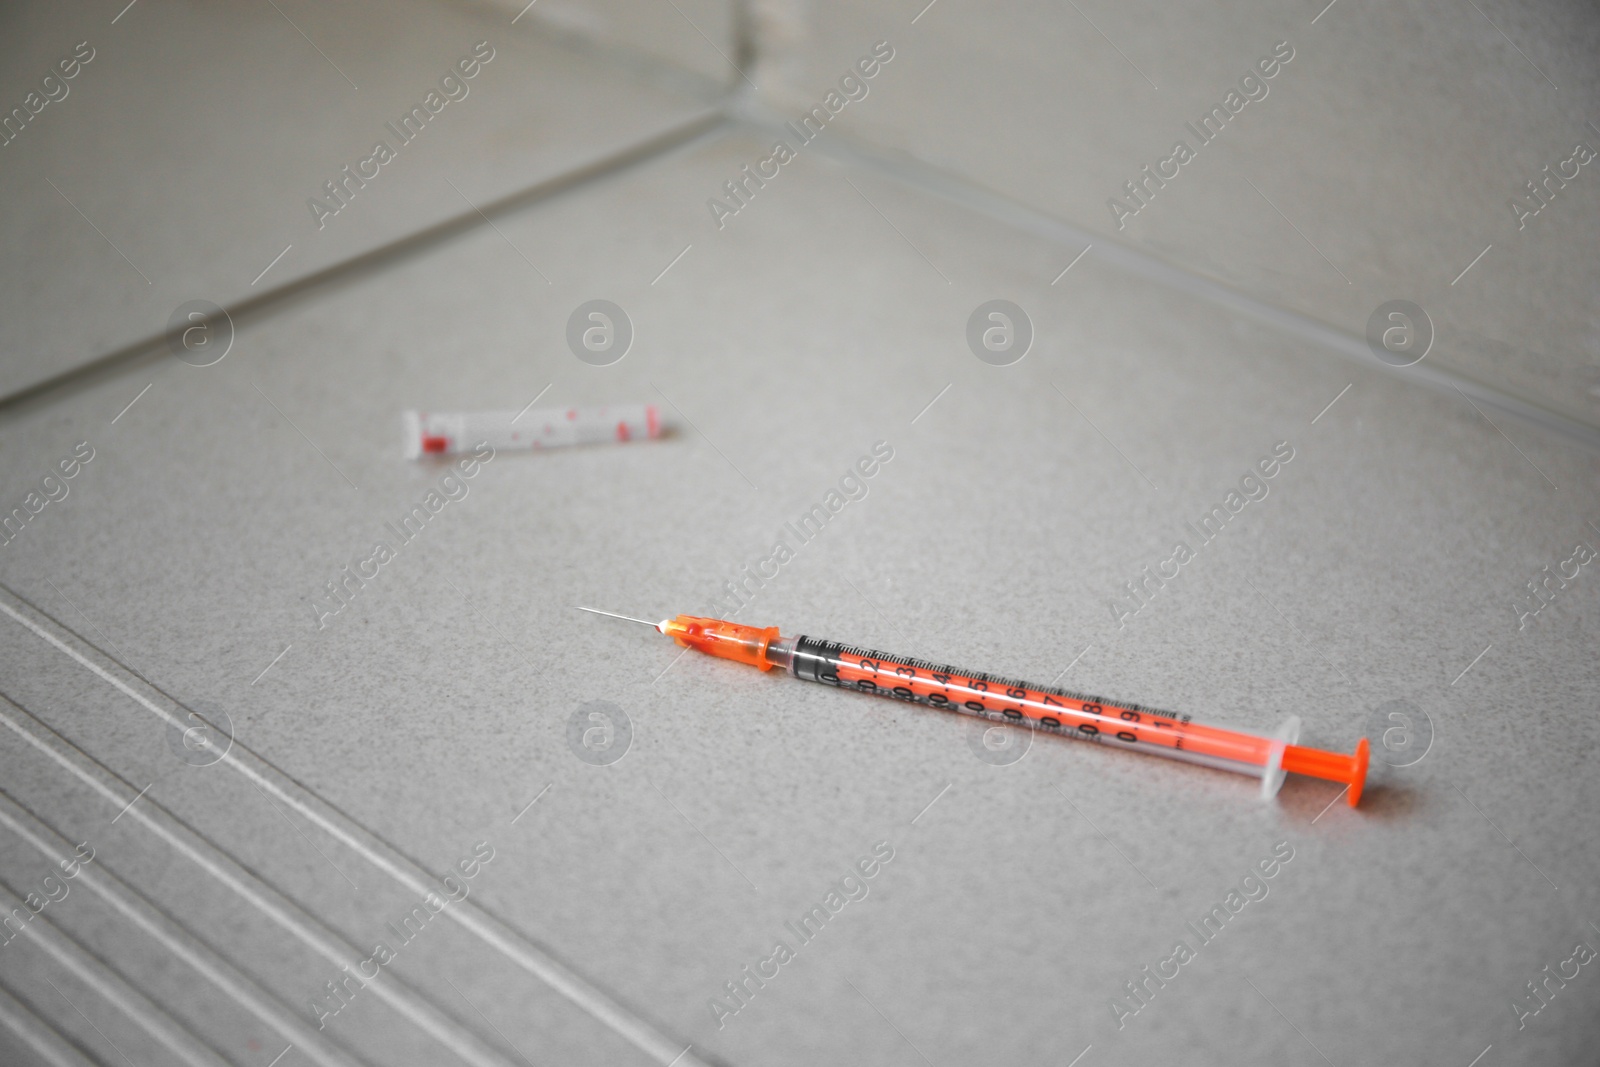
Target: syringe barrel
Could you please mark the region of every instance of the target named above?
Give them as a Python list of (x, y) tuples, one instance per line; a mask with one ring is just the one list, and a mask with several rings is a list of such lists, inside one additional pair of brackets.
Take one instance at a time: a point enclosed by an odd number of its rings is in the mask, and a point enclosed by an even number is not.
[(1275, 775), (1284, 751), (1284, 740), (1197, 724), (1187, 715), (1101, 698), (802, 636), (770, 642), (766, 655), (771, 665), (787, 667), (796, 678), (891, 698), (1081, 740), (1159, 755), (1258, 778)]
[(661, 436), (664, 427), (658, 410), (654, 404), (623, 404), (604, 406), (578, 406), (510, 411), (444, 413), (408, 411), (403, 414), (403, 443), (407, 459), (472, 452), (486, 444), (493, 451), (538, 450), (585, 444), (653, 439)]

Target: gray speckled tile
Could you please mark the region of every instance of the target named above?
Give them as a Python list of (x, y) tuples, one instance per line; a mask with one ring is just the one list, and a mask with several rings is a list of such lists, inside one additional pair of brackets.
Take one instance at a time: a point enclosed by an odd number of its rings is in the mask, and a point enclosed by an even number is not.
[(491, 4), (519, 21), (531, 21), (565, 36), (586, 39), (604, 47), (643, 54), (677, 68), (687, 69), (721, 84), (730, 84), (741, 78), (734, 59), (739, 53), (736, 5), (728, 0), (675, 0), (671, 5), (639, 4), (623, 0), (540, 0), (536, 4), (523, 0), (467, 0), (472, 3)]
[[(142, 4), (112, 21), (112, 13), (12, 4), (6, 14), (4, 99), (16, 106), (81, 40), (94, 56), (0, 152), (0, 179), (9, 207), (0, 222), (7, 254), (0, 266), (0, 342), (5, 348), (0, 393), (10, 393), (162, 332), (178, 306), (197, 299), (226, 307), (565, 172), (574, 171), (705, 112), (717, 86), (695, 74), (676, 75), (566, 47), (526, 22), (488, 6), (351, 2), (337, 5), (276, 4), (228, 13), (207, 4)], [(421, 132), (395, 130), (413, 105), (425, 106)], [(389, 161), (373, 154), (379, 140), (393, 151)], [(343, 206), (324, 187), (339, 181)], [(474, 75), (451, 74), (462, 60)], [(337, 212), (313, 212), (312, 199)]]
[[(763, 147), (730, 138), (554, 201), (247, 328), (219, 365), (143, 367), (12, 419), (0, 441), (5, 501), (81, 439), (97, 457), (0, 557), (0, 580), (189, 704), (226, 709), (249, 747), (351, 819), (436, 871), (481, 835), (499, 850), (474, 899), (688, 1044), (730, 1063), (915, 1058), (907, 1039), (937, 1062), (1068, 1061), (1092, 1043), (1096, 1062), (1249, 1062), (1326, 1053), (1335, 1062), (1468, 1061), (1491, 1042), (1504, 1063), (1572, 1062), (1596, 1037), (1578, 984), (1519, 1032), (1506, 1005), (1541, 966), (1564, 958), (1594, 912), (1592, 576), (1586, 572), (1521, 632), (1512, 605), (1523, 584), (1600, 522), (1596, 457), (1512, 421), (1496, 429), (1464, 402), (1308, 350), (1305, 343), (1085, 260), (1053, 286), (1068, 251), (804, 153), (719, 233), (703, 200)], [(1380, 704), (1405, 699), (1433, 723), (1433, 749), (1352, 813), (1325, 783), (1295, 779), (1273, 805), (1230, 776), (1040, 738), (1020, 764), (996, 767), (975, 757), (968, 722), (686, 656), (644, 630), (578, 615), (576, 603), (639, 613), (709, 610), (719, 588), (881, 439), (895, 456), (744, 613), (753, 620), (1047, 681), (1130, 697), (1257, 730), (1299, 713), (1309, 743), (1349, 751)], [(660, 399), (693, 426), (659, 443), (498, 457), (346, 609), (318, 630), (311, 599), (443, 473), (398, 457), (398, 410), (520, 406), (549, 384), (553, 404)], [(164, 802), (334, 923), (356, 923), (363, 904), (283, 829), (232, 813), (222, 782), (175, 774)], [(4, 655), (23, 666), (35, 713), (127, 776), (171, 764), (158, 736), (20, 634)], [(720, 1029), (707, 1004), (878, 841), (895, 851), (870, 888)], [(1282, 840), (1296, 850), (1270, 890), (1120, 1031), (1112, 1000)], [(1279, 441), (1295, 451), (1273, 482), (1145, 608), (1119, 625), (1109, 603)], [(597, 294), (623, 305), (637, 330), (632, 352), (609, 368), (580, 364), (563, 345), (567, 315)], [(1001, 369), (975, 360), (963, 336), (972, 308), (999, 295), (1023, 306), (1037, 334), (1025, 360)], [(611, 767), (583, 765), (566, 747), (567, 719), (593, 699), (613, 701), (633, 719), (633, 750)], [(432, 964), (478, 997), (507, 996), (493, 954), (465, 940)], [(532, 286), (514, 246), (541, 251), (553, 284)]]
[[(1391, 299), (1410, 299), (1428, 311), (1438, 336), (1431, 358), (1593, 425), (1600, 423), (1600, 328), (1590, 250), (1600, 234), (1600, 191), (1593, 165), (1568, 164), (1569, 181), (1553, 180), (1548, 207), (1523, 220), (1507, 204), (1582, 143), (1600, 151), (1594, 111), (1600, 24), (1591, 5), (1463, 4), (1416, 0), (1398, 4), (1256, 1), (1178, 10), (1153, 4), (1006, 5), (1002, 9), (939, 2), (917, 17), (917, 5), (815, 4), (772, 67), (785, 73), (762, 86), (779, 112), (795, 117), (814, 104), (881, 38), (897, 50), (864, 99), (843, 108), (837, 131), (883, 151), (905, 153), (1062, 219), (1362, 336), (1373, 310)], [(1206, 142), (1189, 129), (1282, 41), (1293, 58), (1238, 96), (1222, 132)], [(1140, 171), (1169, 156), (1181, 138), (1195, 156), (1149, 180)], [(1123, 187), (1144, 180), (1141, 205)], [(1115, 197), (1135, 213), (1121, 216), (1109, 206)]]

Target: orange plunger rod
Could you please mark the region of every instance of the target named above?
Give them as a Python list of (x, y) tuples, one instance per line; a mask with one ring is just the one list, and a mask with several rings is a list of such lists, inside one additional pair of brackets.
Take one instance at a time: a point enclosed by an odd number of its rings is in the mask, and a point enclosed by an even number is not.
[(1349, 788), (1347, 799), (1350, 806), (1355, 807), (1361, 797), (1369, 765), (1369, 741), (1361, 737), (1352, 756), (1293, 745), (1286, 746), (1282, 760), (1283, 769), (1290, 772), (1345, 783)]

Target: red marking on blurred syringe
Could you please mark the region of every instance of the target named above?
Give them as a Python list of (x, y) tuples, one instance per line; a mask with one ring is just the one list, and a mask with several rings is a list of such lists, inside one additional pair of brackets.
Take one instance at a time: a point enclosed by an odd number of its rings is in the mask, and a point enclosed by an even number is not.
[(1288, 772), (1344, 783), (1351, 807), (1359, 803), (1368, 770), (1369, 744), (1363, 737), (1351, 756), (1298, 745), (1299, 719), (1291, 715), (1275, 736), (1265, 736), (1196, 723), (1187, 715), (1082, 694), (804, 636), (782, 638), (777, 627), (761, 628), (718, 619), (681, 615), (658, 623), (591, 608), (579, 609), (653, 627), (685, 647), (768, 670), (775, 666), (787, 669), (794, 677), (1078, 739), (1164, 756), (1259, 778), (1264, 796), (1274, 796)]

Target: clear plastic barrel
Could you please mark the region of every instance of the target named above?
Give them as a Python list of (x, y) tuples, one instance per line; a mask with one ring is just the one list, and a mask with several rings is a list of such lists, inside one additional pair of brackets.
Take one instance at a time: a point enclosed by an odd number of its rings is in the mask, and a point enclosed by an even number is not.
[(1187, 715), (1068, 691), (805, 637), (778, 640), (768, 645), (767, 658), (774, 665), (787, 667), (795, 677), (1077, 739), (1164, 756), (1261, 779), (1264, 795), (1274, 795), (1285, 779), (1284, 756), (1298, 739), (1299, 720), (1291, 716), (1272, 737), (1197, 724)]

